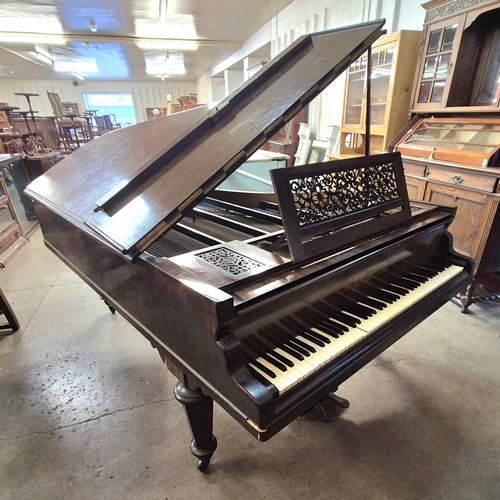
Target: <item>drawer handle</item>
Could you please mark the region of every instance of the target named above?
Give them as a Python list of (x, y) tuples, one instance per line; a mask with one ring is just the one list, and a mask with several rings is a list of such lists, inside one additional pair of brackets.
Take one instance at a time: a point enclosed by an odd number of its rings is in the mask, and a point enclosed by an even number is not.
[(456, 184), (460, 183), (464, 181), (464, 179), (461, 175), (457, 174), (455, 174), (451, 176), (451, 181)]

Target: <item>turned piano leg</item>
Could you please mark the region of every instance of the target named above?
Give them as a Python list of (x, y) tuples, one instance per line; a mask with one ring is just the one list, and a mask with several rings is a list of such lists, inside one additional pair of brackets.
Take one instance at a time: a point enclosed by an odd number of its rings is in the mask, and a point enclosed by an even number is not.
[(204, 395), (200, 389), (192, 390), (180, 381), (175, 387), (174, 393), (177, 400), (183, 405), (188, 422), (190, 426), (193, 438), (190, 444), (190, 450), (193, 455), (199, 459), (198, 468), (201, 472), (206, 472), (211, 458), (217, 446), (217, 441), (215, 437), (212, 433), (213, 427), (213, 400), (209, 397)]

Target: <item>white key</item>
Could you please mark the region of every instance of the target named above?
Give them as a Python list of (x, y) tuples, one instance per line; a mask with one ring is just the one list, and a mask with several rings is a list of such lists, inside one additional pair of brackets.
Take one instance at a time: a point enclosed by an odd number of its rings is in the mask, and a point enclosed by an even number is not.
[(463, 269), (458, 266), (452, 265), (409, 292), (383, 309), (367, 319), (359, 318), (355, 315), (345, 311), (341, 312), (361, 321), (356, 327), (352, 327), (335, 318), (330, 319), (335, 322), (345, 326), (348, 330), (337, 338), (325, 331), (319, 326), (312, 327), (311, 330), (326, 337), (330, 342), (321, 347), (299, 334), (295, 337), (302, 342), (314, 348), (316, 352), (312, 353), (301, 361), (297, 359), (279, 347), (275, 348), (277, 352), (294, 363), (294, 367), (287, 367), (287, 371), (283, 372), (263, 358), (256, 359), (261, 363), (276, 374), (276, 378), (270, 377), (251, 363), (249, 364), (267, 380), (276, 387), (280, 394), (285, 392), (310, 375), (358, 343), (393, 318), (460, 273)]

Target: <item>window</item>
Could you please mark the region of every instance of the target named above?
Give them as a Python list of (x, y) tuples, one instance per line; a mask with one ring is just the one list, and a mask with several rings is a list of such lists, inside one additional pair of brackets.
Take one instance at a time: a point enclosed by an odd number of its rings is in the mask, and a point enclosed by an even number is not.
[(132, 96), (130, 93), (84, 93), (85, 106), (87, 110), (95, 110), (99, 116), (109, 115), (112, 123), (124, 127), (137, 124), (137, 121)]

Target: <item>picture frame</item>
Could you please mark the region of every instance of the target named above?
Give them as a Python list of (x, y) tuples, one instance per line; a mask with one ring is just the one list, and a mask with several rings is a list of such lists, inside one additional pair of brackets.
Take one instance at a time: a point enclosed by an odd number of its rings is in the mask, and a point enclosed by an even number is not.
[(313, 140), (311, 144), (308, 155), (307, 160), (307, 164), (315, 163), (319, 163), (327, 160), (326, 154), (329, 146), (329, 143), (326, 141)]

